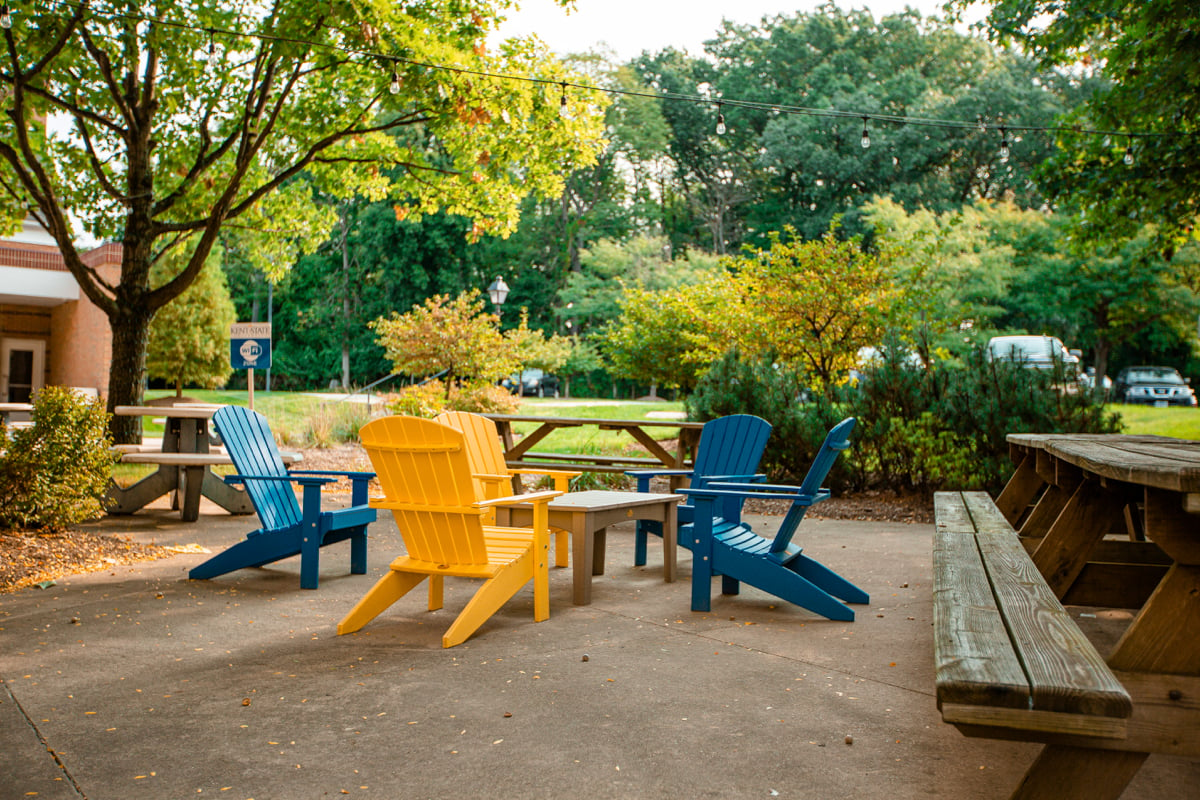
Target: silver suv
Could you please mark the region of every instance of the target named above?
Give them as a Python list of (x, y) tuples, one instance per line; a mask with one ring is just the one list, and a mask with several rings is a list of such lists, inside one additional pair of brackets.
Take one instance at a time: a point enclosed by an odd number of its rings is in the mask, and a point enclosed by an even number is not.
[(1138, 366), (1124, 369), (1119, 373), (1115, 383), (1115, 393), (1117, 399), (1126, 403), (1145, 404), (1161, 407), (1173, 405), (1195, 407), (1198, 403), (1193, 389), (1175, 368), (1152, 366)]

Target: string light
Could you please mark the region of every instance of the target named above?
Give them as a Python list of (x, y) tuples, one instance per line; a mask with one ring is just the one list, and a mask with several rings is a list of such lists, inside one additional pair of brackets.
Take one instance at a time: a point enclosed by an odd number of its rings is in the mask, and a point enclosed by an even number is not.
[(723, 135), (727, 132), (727, 128), (724, 115), (722, 109), (722, 103), (718, 101), (717, 108), (717, 121), (715, 130), (718, 135)]
[(215, 33), (214, 29), (210, 28), (208, 30), (208, 56), (211, 57), (215, 55)]
[[(111, 11), (102, 14), (108, 18), (147, 22), (181, 30), (204, 31), (223, 34), (234, 39), (254, 39), (303, 45), (367, 57), (390, 59), (394, 62), (435, 71), (544, 85), (556, 83), (560, 81), (521, 75), (503, 74), (395, 57), (377, 52), (261, 32), (248, 33), (240, 30), (209, 29), (167, 19), (156, 19), (135, 13)], [(982, 133), (992, 128), (979, 114), (974, 122), (945, 119), (912, 117), (887, 114), (876, 114), (865, 117), (859, 112), (725, 99), (721, 102), (741, 108), (777, 114), (816, 116), (825, 118), (856, 117), (894, 124), (954, 129), (976, 128)], [(603, 92), (611, 96), (625, 96), (700, 104), (707, 102), (703, 97), (659, 91), (640, 91), (574, 84), (583, 90)], [(1130, 134), (1075, 127), (1051, 126), (1017, 126), (1012, 130), (1030, 133), (1069, 134), (1096, 136), (1136, 135), (1147, 136), (1169, 136), (1173, 133), (1140, 133)], [(562, 81), (559, 113), (565, 118), (573, 118), (566, 99), (566, 83)], [(0, 5), (0, 27), (11, 27), (13, 19), (7, 2)], [(1002, 128), (1001, 160), (1007, 160), (1010, 152), (1006, 126)], [(87, 0), (61, 0), (61, 5), (68, 7), (84, 5)], [(436, 91), (443, 100), (448, 99), (446, 87), (439, 82)], [(864, 136), (864, 147), (869, 146), (869, 136)], [(1132, 157), (1131, 146), (1127, 150), (1126, 159)], [(718, 127), (723, 115), (719, 109)], [(864, 133), (869, 133), (864, 123)]]
[(0, 5), (0, 28), (7, 29), (11, 29), (13, 24), (12, 14), (7, 3), (2, 4), (4, 5)]
[(1134, 154), (1132, 146), (1132, 137), (1130, 137), (1124, 154), (1123, 161), (1126, 166), (1133, 166), (1135, 162)]
[(569, 106), (566, 92), (568, 83), (564, 82), (561, 85), (561, 91), (559, 109), (559, 115), (564, 119), (572, 119), (573, 116)]
[(391, 66), (391, 77), (389, 85), (389, 91), (393, 96), (399, 93), (401, 89), (401, 82), (394, 60)]
[(868, 128), (868, 117), (863, 116), (863, 127), (861, 139), (861, 145), (863, 149), (869, 149), (871, 145), (870, 134)]

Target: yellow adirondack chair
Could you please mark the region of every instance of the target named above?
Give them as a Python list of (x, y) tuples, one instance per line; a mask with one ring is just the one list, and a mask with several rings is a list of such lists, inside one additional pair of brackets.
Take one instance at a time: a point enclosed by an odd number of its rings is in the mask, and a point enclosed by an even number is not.
[[(393, 511), (408, 554), (395, 559), (386, 573), (338, 624), (338, 634), (356, 632), (429, 576), (429, 611), (440, 609), (443, 603), (444, 576), (479, 578), (485, 581), (442, 638), (444, 648), (461, 643), (532, 579), (534, 583), (534, 617), (537, 622), (549, 618), (548, 547), (548, 501), (560, 493), (552, 491), (484, 500), (478, 498), (472, 479), (462, 433), (448, 426), (420, 418), (393, 416), (374, 420), (361, 429), (360, 438), (383, 487), (384, 498), (370, 500), (371, 507)], [(482, 520), (490, 507), (520, 503), (534, 504), (533, 528), (486, 526)]]
[[(503, 448), (495, 423), (486, 417), (468, 412), (456, 411), (444, 411), (433, 419), (438, 422), (452, 427), (464, 433), (467, 455), (479, 498), (492, 499), (508, 495), (513, 491), (512, 476), (527, 474), (547, 475), (553, 479), (555, 492), (569, 493), (569, 480), (582, 474), (577, 471), (541, 469), (516, 469), (507, 467)], [(555, 566), (568, 567), (569, 534), (564, 529), (552, 528), (555, 535)]]

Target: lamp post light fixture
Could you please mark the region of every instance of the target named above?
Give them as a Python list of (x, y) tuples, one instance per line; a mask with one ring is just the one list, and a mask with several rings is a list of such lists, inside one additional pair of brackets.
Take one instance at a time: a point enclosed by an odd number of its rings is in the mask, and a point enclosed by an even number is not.
[(497, 317), (499, 318), (501, 313), (501, 308), (505, 302), (510, 289), (501, 276), (497, 276), (495, 280), (488, 286), (487, 291), (491, 300), (496, 308)]

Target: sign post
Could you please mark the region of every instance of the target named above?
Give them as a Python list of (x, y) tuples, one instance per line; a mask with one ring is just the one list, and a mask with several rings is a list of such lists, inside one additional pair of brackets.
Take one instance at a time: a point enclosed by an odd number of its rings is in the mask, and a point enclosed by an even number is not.
[(271, 323), (233, 323), (230, 328), (230, 358), (232, 369), (247, 369), (248, 403), (249, 409), (254, 410), (254, 368), (270, 369), (271, 363)]

